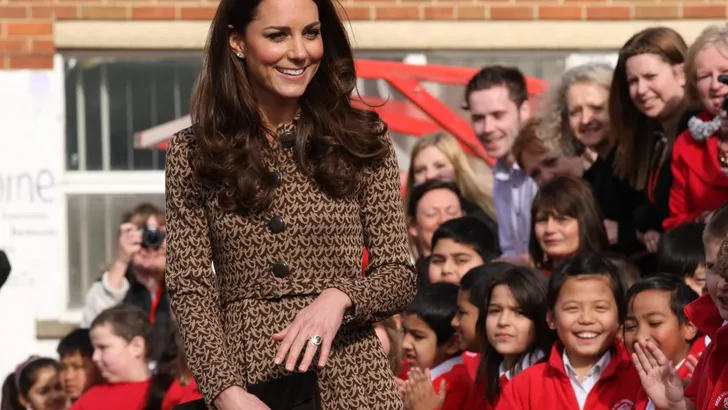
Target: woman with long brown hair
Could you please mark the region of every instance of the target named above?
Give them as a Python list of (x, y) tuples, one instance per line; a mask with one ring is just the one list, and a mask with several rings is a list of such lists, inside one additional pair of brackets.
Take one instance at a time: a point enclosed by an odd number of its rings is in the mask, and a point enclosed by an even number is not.
[(635, 211), (634, 220), (638, 238), (650, 252), (655, 252), (664, 220), (669, 214), (668, 200), (672, 177), (670, 166), (672, 144), (684, 125), (679, 122), (688, 105), (685, 96), (685, 76), (684, 65), (688, 47), (678, 32), (666, 27), (652, 27), (637, 33), (628, 40), (620, 51), (609, 95), (609, 109), (613, 132), (616, 137), (616, 154), (614, 162), (614, 172), (617, 177), (626, 180), (634, 189), (646, 193), (645, 203)]
[[(192, 126), (174, 136), (168, 149), (166, 179), (168, 242), (167, 285), (190, 367), (208, 406), (221, 410), (316, 409), (402, 409), (387, 359), (371, 325), (405, 309), (415, 294), (415, 277), (407, 246), (396, 155), (386, 127), (375, 112), (353, 108), (349, 97), (356, 84), (354, 63), (346, 32), (333, 0), (222, 0), (211, 26), (201, 76), (192, 103)], [(370, 252), (366, 277), (361, 276), (362, 247)]]
[(595, 202), (591, 188), (583, 179), (571, 176), (559, 176), (540, 186), (532, 207), (532, 225), (529, 252), (535, 267), (549, 272), (565, 259), (581, 252), (596, 253), (606, 251), (609, 245), (601, 214)]

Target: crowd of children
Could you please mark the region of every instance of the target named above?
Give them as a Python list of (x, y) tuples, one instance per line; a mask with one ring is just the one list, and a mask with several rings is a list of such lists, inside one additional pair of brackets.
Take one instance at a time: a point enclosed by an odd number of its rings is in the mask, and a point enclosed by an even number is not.
[[(728, 207), (720, 208), (706, 224), (686, 224), (662, 236), (657, 256), (661, 272), (640, 277), (624, 258), (592, 252), (579, 253), (548, 269), (518, 266), (497, 259), (497, 243), (493, 233), (477, 219), (462, 217), (443, 223), (433, 234), (429, 280), (423, 284), (413, 302), (402, 314), (375, 325), (407, 410), (615, 409), (728, 409), (728, 344), (728, 321), (728, 240)], [(171, 410), (176, 405), (201, 398), (192, 374), (187, 367), (177, 330), (173, 327), (167, 335), (166, 348), (157, 363), (149, 364), (152, 328), (148, 315), (135, 306), (121, 305), (102, 311), (87, 329), (76, 329), (60, 341), (57, 350), (60, 360), (36, 356), (26, 359), (4, 382), (0, 410), (131, 410)]]
[[(591, 251), (579, 252), (555, 265), (539, 269), (514, 265), (498, 260), (493, 234), (484, 234), (477, 220), (466, 217), (446, 221), (433, 233), (429, 283), (423, 284), (411, 305), (401, 316), (403, 363), (393, 369), (406, 410), (565, 409), (728, 409), (728, 335), (728, 240), (728, 206), (721, 207), (706, 223), (681, 225), (662, 236), (656, 258), (660, 272), (643, 274), (623, 257)], [(398, 352), (396, 339), (386, 339), (391, 357)]]
[(139, 308), (127, 305), (120, 305), (103, 311), (92, 322), (89, 329), (75, 329), (60, 341), (57, 350), (60, 360), (44, 357), (32, 356), (18, 366), (14, 372), (7, 376), (3, 384), (0, 410), (172, 410), (174, 406), (201, 398), (194, 379), (186, 365), (184, 353), (180, 346), (178, 332), (173, 327), (167, 336), (166, 349), (157, 363), (150, 363), (153, 330), (148, 315)]

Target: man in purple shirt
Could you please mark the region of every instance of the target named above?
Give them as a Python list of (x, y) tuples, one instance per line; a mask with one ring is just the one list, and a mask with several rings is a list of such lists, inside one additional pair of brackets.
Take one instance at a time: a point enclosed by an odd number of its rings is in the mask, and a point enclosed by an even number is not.
[(493, 190), (494, 204), (499, 230), (499, 239), (504, 258), (516, 263), (529, 263), (528, 246), (531, 226), (531, 207), (537, 188), (535, 182), (520, 169), (513, 157), (511, 149), (522, 123), (531, 116), (525, 77), (516, 67), (488, 66), (479, 71), (467, 84), (465, 93), (466, 109), (470, 111), (472, 126), (477, 137), (489, 155), (497, 161), (493, 170), (494, 180)]

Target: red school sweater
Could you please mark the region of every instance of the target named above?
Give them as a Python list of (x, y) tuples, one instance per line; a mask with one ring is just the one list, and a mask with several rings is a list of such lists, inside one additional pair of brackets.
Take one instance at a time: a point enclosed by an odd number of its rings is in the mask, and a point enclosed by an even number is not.
[[(446, 392), (445, 402), (440, 410), (462, 410), (470, 394), (472, 387), (472, 381), (465, 365), (461, 363), (457, 363), (448, 370), (438, 375), (433, 373), (433, 386), (436, 392), (439, 392), (442, 381), (445, 380)], [(430, 372), (436, 372), (439, 366), (437, 366)]]
[(109, 384), (107, 383), (93, 386), (83, 394), (78, 400), (73, 403), (70, 410), (142, 410), (146, 404), (148, 390), (150, 385), (150, 380), (140, 382), (119, 383)]
[[(568, 376), (562, 359), (563, 345), (558, 341), (553, 347), (548, 362), (540, 363), (532, 366), (513, 378), (503, 390), (497, 405), (497, 410), (538, 410), (549, 408), (568, 410), (579, 410), (577, 398)], [(590, 392), (584, 406), (584, 410), (644, 410), (648, 403), (648, 399), (642, 388), (639, 376), (623, 343), (617, 341), (613, 349), (612, 358), (596, 384)]]
[[(698, 359), (699, 359), (706, 348), (706, 343), (705, 336), (699, 336), (692, 345), (689, 354)], [(689, 369), (687, 366), (687, 357), (680, 365), (677, 370), (678, 370), (678, 374), (682, 380), (686, 380), (692, 376)]]
[(203, 398), (203, 397), (199, 391), (196, 381), (192, 380), (184, 386), (181, 385), (179, 378), (177, 378), (168, 389), (163, 399), (161, 406), (161, 410), (173, 410), (174, 406)]
[(728, 324), (721, 317), (709, 294), (705, 294), (685, 308), (685, 312), (690, 321), (694, 323), (699, 330), (711, 338), (711, 342), (706, 348), (697, 365), (690, 383), (685, 392), (685, 397), (691, 400), (696, 406), (696, 410), (709, 410), (728, 409)]
[[(486, 394), (486, 381), (481, 381), (474, 385), (466, 402), (462, 409), (463, 410), (491, 410), (495, 407), (488, 401)], [(509, 382), (508, 378), (505, 374), (500, 377), (500, 388), (501, 392)], [(499, 397), (496, 395), (495, 401), (497, 406)]]
[(481, 356), (479, 353), (467, 352), (467, 351), (462, 354), (463, 362), (468, 371), (468, 373), (473, 383), (476, 381), (479, 364), (480, 364)]

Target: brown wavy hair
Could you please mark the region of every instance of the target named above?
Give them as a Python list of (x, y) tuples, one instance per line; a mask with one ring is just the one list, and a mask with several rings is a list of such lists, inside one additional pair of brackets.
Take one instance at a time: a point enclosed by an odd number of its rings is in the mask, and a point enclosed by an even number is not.
[[(666, 27), (650, 27), (632, 36), (624, 45), (620, 51), (618, 61), (615, 68), (608, 101), (611, 122), (612, 134), (616, 136), (616, 153), (613, 168), (616, 176), (626, 180), (638, 190), (645, 189), (652, 164), (656, 162), (657, 153), (654, 148), (657, 138), (654, 133), (661, 130), (660, 124), (655, 120), (649, 118), (636, 107), (630, 97), (626, 69), (626, 62), (631, 57), (644, 54), (653, 54), (663, 59), (667, 64), (676, 65), (685, 63), (688, 48), (683, 38), (673, 29)], [(670, 146), (675, 137), (675, 130), (662, 130), (670, 142)], [(685, 108), (680, 106), (673, 114), (675, 125)]]
[[(269, 147), (268, 136), (275, 136), (275, 131), (265, 124), (246, 75), (245, 61), (237, 59), (229, 44), (229, 36), (234, 30), (241, 34), (255, 17), (261, 0), (242, 1), (222, 0), (212, 22), (204, 54), (202, 70), (192, 100), (191, 116), (195, 131), (197, 147), (192, 153), (191, 160), (195, 175), (204, 183), (217, 189), (217, 198), (222, 209), (242, 213), (261, 211), (269, 207), (274, 197), (274, 186), (261, 154)], [(318, 8), (324, 51), (323, 60), (299, 102), (301, 116), (296, 123), (296, 161), (302, 172), (312, 176), (325, 193), (335, 198), (345, 198), (355, 193), (357, 176), (365, 165), (384, 158), (387, 150), (384, 138), (388, 129), (375, 112), (353, 108), (349, 97), (356, 86), (356, 75), (351, 47), (342, 21), (336, 10), (341, 7), (336, 0), (314, 0)]]

